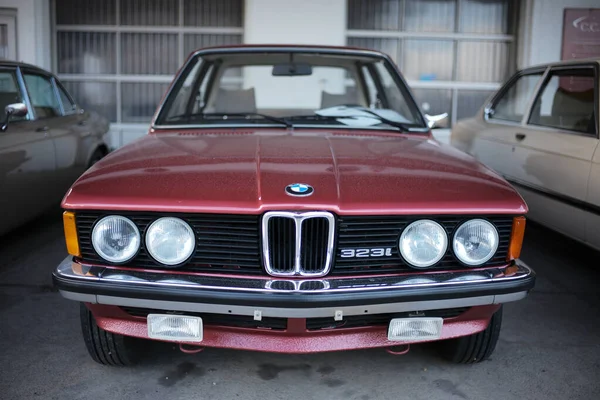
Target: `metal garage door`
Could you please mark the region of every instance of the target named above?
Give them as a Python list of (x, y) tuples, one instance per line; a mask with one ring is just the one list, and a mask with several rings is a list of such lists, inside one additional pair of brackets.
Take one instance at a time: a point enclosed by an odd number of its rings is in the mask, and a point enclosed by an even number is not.
[(190, 52), (197, 48), (214, 45), (242, 43), (243, 0), (62, 0), (54, 2), (55, 65), (54, 69), (81, 106), (98, 111), (111, 120), (111, 147), (118, 147), (144, 133), (159, 101), (176, 71)]
[(348, 10), (347, 41), (349, 45), (371, 48), (386, 52), (396, 61), (412, 88), (420, 104), (428, 103), (430, 114), (449, 112), (451, 122), (474, 115), (486, 99), (514, 69), (514, 34), (516, 1), (510, 0), (348, 0)]

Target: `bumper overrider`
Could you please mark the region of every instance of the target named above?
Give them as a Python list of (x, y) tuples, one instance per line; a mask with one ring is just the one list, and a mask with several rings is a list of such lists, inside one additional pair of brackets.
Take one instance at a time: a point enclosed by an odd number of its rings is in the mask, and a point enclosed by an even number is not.
[(108, 331), (136, 337), (148, 338), (146, 319), (123, 312), (125, 308), (147, 309), (155, 312), (221, 315), (236, 318), (243, 316), (256, 320), (267, 318), (284, 318), (288, 320), (287, 329), (278, 331), (220, 326), (204, 326), (203, 346), (295, 353), (392, 346), (400, 343), (388, 341), (386, 326), (378, 326), (312, 331), (307, 330), (306, 320), (330, 317), (332, 322), (360, 316), (402, 313), (421, 313), (433, 310), (468, 308), (466, 312), (456, 317), (445, 320), (439, 340), (476, 333), (485, 329), (491, 316), (502, 303), (523, 299), (534, 286), (536, 273), (519, 259), (504, 267), (469, 271), (413, 273), (390, 276), (350, 277), (301, 280), (232, 276), (222, 276), (101, 267), (79, 263), (69, 256), (53, 272), (53, 282), (64, 298), (86, 303), (93, 313), (99, 327)]

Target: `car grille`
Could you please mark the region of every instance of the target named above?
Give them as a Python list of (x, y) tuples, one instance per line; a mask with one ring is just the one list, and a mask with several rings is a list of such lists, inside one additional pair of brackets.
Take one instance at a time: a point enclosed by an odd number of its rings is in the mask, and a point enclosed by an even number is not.
[[(188, 222), (196, 234), (197, 248), (191, 258), (176, 269), (188, 271), (240, 274), (266, 275), (263, 263), (261, 236), (261, 215), (204, 214), (176, 214), (164, 213), (128, 212), (119, 214), (129, 218), (137, 225), (142, 237), (152, 221), (163, 216), (175, 216)], [(403, 229), (413, 221), (422, 218), (417, 216), (339, 216), (336, 222), (336, 241), (334, 253), (333, 267), (329, 275), (353, 275), (395, 273), (415, 270), (405, 263), (399, 254), (398, 239)], [(308, 273), (322, 269), (325, 262), (328, 222), (323, 217), (305, 219), (302, 223), (302, 246), (300, 256), (303, 261), (303, 267)], [(294, 264), (294, 221), (289, 218), (271, 218), (268, 223), (269, 237), (270, 261), (286, 271)], [(91, 234), (94, 224), (105, 215), (114, 214), (109, 212), (86, 212), (75, 213), (82, 260), (94, 264), (109, 264), (96, 253), (91, 243)], [(476, 216), (488, 220), (496, 226), (500, 241), (497, 253), (483, 266), (498, 266), (505, 265), (512, 226), (512, 216)], [(123, 266), (144, 268), (151, 267), (168, 268), (153, 260), (146, 250), (143, 239), (138, 254)], [(341, 258), (342, 249), (370, 249), (390, 248), (391, 256), (377, 256), (365, 258)], [(426, 216), (438, 222), (448, 231), (450, 244), (455, 229), (463, 222), (475, 216)], [(428, 270), (440, 270), (461, 267), (461, 263), (455, 257), (449, 244), (449, 249), (441, 261)]]
[[(192, 228), (196, 234), (197, 249), (185, 266), (185, 270), (233, 273), (262, 273), (259, 240), (259, 216), (253, 215), (195, 214), (178, 214), (173, 215), (186, 221)], [(108, 213), (86, 213), (76, 213), (76, 221), (82, 256), (83, 260), (93, 263), (104, 264), (108, 263), (95, 252), (91, 243), (91, 234), (94, 224)], [(142, 237), (150, 223), (167, 214), (133, 213), (119, 213), (129, 218), (137, 225)], [(143, 239), (140, 250), (136, 256), (124, 265), (132, 267), (142, 267), (163, 266), (155, 261), (146, 251)]]

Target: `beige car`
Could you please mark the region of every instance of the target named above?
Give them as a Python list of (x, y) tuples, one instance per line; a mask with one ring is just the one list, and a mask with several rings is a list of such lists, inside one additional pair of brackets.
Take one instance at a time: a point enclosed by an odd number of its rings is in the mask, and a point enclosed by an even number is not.
[(20, 63), (0, 61), (0, 110), (4, 110), (0, 130), (0, 216), (0, 235), (38, 215), (53, 205), (58, 204), (71, 184), (90, 166), (109, 152), (103, 138), (108, 129), (108, 120), (94, 113), (80, 109), (55, 76), (37, 67)]
[(451, 144), (472, 155), (503, 175), (521, 194), (530, 207), (529, 218), (600, 250), (600, 152), (598, 148), (599, 82), (599, 60), (588, 59), (536, 66), (517, 72), (489, 101), (474, 118), (459, 121), (451, 132)]

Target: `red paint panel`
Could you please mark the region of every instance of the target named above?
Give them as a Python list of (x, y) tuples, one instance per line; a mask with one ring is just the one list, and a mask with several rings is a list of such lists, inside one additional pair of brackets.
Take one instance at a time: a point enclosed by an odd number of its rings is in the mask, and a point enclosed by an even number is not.
[[(293, 134), (277, 129), (265, 129), (243, 134), (216, 134), (209, 130), (190, 131), (185, 134), (161, 132), (150, 134), (112, 153), (89, 170), (75, 183), (62, 202), (65, 209), (137, 210), (175, 212), (241, 213), (254, 214), (270, 210), (326, 210), (345, 215), (502, 213), (522, 214), (528, 211), (524, 201), (504, 180), (469, 156), (451, 147), (419, 135), (358, 131), (295, 130)], [(314, 194), (305, 198), (294, 198), (285, 194), (284, 187), (293, 182), (307, 183), (315, 188)]]
[[(238, 328), (214, 326), (205, 326), (202, 346), (209, 347), (282, 353), (309, 353), (373, 348), (394, 346), (404, 344), (403, 342), (392, 342), (387, 340), (387, 327), (381, 326), (315, 331), (310, 331), (299, 329), (298, 324), (305, 320), (299, 319), (294, 319), (287, 323), (293, 327), (287, 331), (273, 331), (258, 329)], [(88, 305), (94, 316), (99, 327), (108, 331), (119, 334), (147, 339), (147, 326), (144, 318), (131, 317), (119, 308), (114, 306), (92, 305)], [(473, 334), (482, 331), (488, 326), (491, 316), (499, 309), (499, 305), (474, 307), (460, 316), (455, 318), (446, 319), (444, 323), (441, 340)]]

